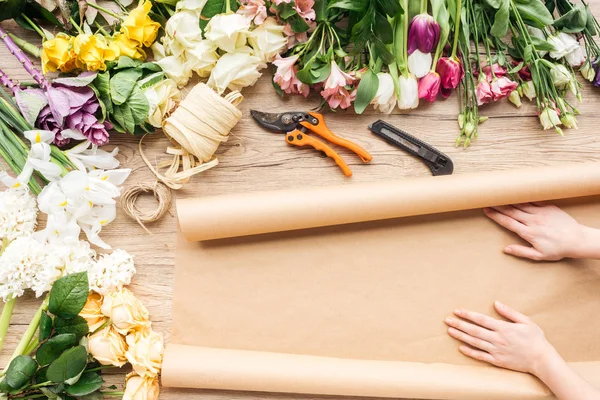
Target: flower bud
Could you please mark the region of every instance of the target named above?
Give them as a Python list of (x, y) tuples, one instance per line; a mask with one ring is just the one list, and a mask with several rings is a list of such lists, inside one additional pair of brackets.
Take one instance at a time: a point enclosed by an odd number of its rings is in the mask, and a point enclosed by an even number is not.
[(149, 313), (143, 304), (127, 289), (123, 288), (111, 293), (106, 296), (102, 305), (101, 310), (103, 314), (111, 319), (113, 325), (117, 331), (122, 334), (127, 334), (132, 331), (149, 327)]
[(152, 378), (148, 377), (144, 378), (132, 373), (127, 376), (125, 390), (123, 396), (123, 400), (158, 400), (160, 390), (157, 376)]
[(89, 330), (90, 332), (94, 332), (104, 324), (108, 319), (102, 314), (101, 309), (103, 298), (100, 294), (94, 292), (90, 292), (86, 303), (79, 315), (85, 319), (88, 324)]
[(562, 123), (566, 128), (571, 129), (578, 129), (578, 125), (577, 120), (574, 114), (568, 113), (563, 114), (560, 119)]
[(464, 127), (465, 115), (461, 113), (458, 117), (458, 125), (461, 131), (462, 131)]
[(545, 107), (540, 114), (539, 118), (544, 130), (548, 130), (553, 128), (557, 128), (561, 123), (561, 121), (557, 112), (555, 109), (549, 107)]
[(417, 14), (412, 20), (409, 26), (408, 39), (408, 54), (411, 55), (414, 51), (419, 50), (423, 53), (432, 53), (436, 48), (439, 42), (441, 29), (439, 24), (435, 21), (433, 17), (427, 14)]
[(525, 96), (531, 101), (536, 98), (536, 92), (535, 87), (533, 83), (533, 81), (527, 81), (522, 84), (522, 88), (524, 96)]
[(419, 98), (425, 100), (429, 102), (434, 102), (437, 98), (439, 93), (441, 81), (440, 76), (437, 72), (429, 72), (426, 76), (421, 79), (418, 84)]
[(443, 57), (439, 59), (436, 69), (441, 78), (441, 84), (442, 88), (447, 89), (453, 89), (457, 88), (461, 81), (464, 76), (464, 70), (462, 64), (458, 58), (453, 58)]
[(123, 336), (116, 331), (113, 326), (108, 326), (100, 331), (92, 335), (88, 339), (88, 348), (91, 355), (102, 365), (112, 365), (118, 367), (123, 366), (127, 360), (125, 356), (127, 348), (124, 336)]
[(592, 65), (592, 63), (588, 61), (583, 65), (579, 71), (584, 78), (590, 82), (593, 82), (595, 77), (596, 77), (596, 72)]
[(479, 117), (479, 124), (481, 124), (485, 122), (490, 118), (486, 116), (482, 116), (484, 117)]
[(161, 369), (163, 353), (163, 338), (161, 334), (148, 329), (144, 330), (136, 331), (129, 334), (126, 338), (128, 349), (125, 355), (127, 359), (132, 366), (134, 371), (142, 377), (153, 377), (157, 376)]
[(471, 120), (469, 120), (465, 125), (465, 135), (467, 136), (467, 140), (468, 140), (473, 136), (476, 131), (476, 127), (475, 123)]
[(521, 97), (516, 89), (508, 96), (510, 102), (514, 104), (517, 108), (520, 108), (522, 106)]

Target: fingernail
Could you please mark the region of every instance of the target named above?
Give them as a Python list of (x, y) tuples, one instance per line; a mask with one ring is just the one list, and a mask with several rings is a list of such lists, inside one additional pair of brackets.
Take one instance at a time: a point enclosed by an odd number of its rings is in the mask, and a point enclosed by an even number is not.
[(488, 208), (483, 208), (483, 212), (486, 214), (488, 214), (490, 211), (490, 209)]
[(455, 309), (454, 312), (454, 314), (459, 315), (463, 314), (462, 313), (462, 310), (459, 309)]
[(512, 251), (512, 247), (508, 246), (509, 247), (505, 247), (504, 252), (510, 254), (512, 254), (513, 250)]
[(452, 324), (453, 320), (452, 318), (448, 317), (445, 319), (445, 322), (448, 324)]
[(496, 307), (500, 307), (500, 308), (504, 306), (503, 304), (498, 301), (495, 301), (495, 305)]

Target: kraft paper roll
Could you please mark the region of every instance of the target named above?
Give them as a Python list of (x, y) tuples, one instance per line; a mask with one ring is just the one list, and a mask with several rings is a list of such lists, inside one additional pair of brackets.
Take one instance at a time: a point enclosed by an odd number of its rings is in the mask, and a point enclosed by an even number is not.
[(478, 208), (504, 204), (563, 199), (558, 204), (583, 224), (600, 228), (600, 163), (592, 163), (397, 181), (393, 182), (179, 200), (177, 206), (181, 228), (177, 243), (172, 336), (165, 353), (162, 379), (165, 386), (195, 388), (281, 392), (312, 394), (475, 400), (551, 399), (548, 389), (532, 376), (494, 368), (465, 357), (457, 351), (458, 343), (447, 335), (443, 319), (459, 306), (495, 316), (493, 302), (499, 299), (534, 319), (560, 353), (583, 377), (600, 387), (600, 261), (567, 259), (556, 263), (534, 263), (502, 254), (505, 245), (523, 242), (485, 217)]
[(587, 196), (600, 193), (600, 163), (587, 163), (535, 168), (399, 180), (395, 181), (272, 192), (260, 192), (176, 200), (180, 227), (188, 241), (199, 241), (285, 231), (446, 212), (500, 205)]
[[(550, 399), (554, 396), (545, 386), (531, 375), (511, 373), (505, 370), (493, 368), (398, 362), (365, 361), (296, 355), (208, 348), (177, 345), (170, 345), (165, 355), (163, 367), (162, 384), (167, 387), (216, 389), (307, 394), (401, 398), (415, 398), (461, 400)], [(600, 363), (575, 363), (571, 365), (578, 373), (591, 382), (600, 383)], [(203, 368), (193, 367), (202, 362)]]

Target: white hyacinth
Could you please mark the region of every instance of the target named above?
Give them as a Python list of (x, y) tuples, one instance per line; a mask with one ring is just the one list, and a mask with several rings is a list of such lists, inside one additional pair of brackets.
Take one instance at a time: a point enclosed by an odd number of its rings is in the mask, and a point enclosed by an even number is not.
[(31, 235), (35, 228), (37, 221), (37, 212), (38, 214), (37, 202), (26, 187), (8, 189), (0, 193), (0, 241), (4, 240), (9, 242), (19, 237)]
[(130, 284), (132, 277), (136, 271), (134, 264), (133, 256), (126, 251), (118, 249), (109, 254), (105, 254), (100, 257), (88, 274), (90, 285), (90, 289), (100, 294), (105, 295), (122, 287)]

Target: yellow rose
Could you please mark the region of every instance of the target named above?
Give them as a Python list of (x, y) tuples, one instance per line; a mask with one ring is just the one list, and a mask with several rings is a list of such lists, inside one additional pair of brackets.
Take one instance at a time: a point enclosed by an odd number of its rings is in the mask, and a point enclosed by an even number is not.
[(73, 50), (73, 37), (60, 32), (55, 38), (48, 40), (43, 43), (42, 55), (41, 55), (43, 71), (45, 74), (49, 71), (54, 72), (58, 70), (65, 72), (70, 72), (76, 68), (75, 58), (75, 54)]
[(93, 332), (102, 326), (108, 319), (102, 314), (101, 310), (101, 306), (103, 301), (103, 297), (99, 294), (94, 292), (90, 292), (86, 303), (79, 315), (84, 318), (87, 322), (89, 327), (89, 331)]
[(160, 25), (159, 23), (152, 20), (148, 15), (149, 12), (152, 6), (151, 2), (146, 0), (145, 2), (130, 12), (130, 13), (125, 19), (122, 24), (121, 30), (128, 38), (137, 42), (149, 48), (156, 39)]
[(164, 351), (162, 335), (149, 329), (135, 331), (126, 336), (126, 341), (128, 349), (125, 355), (128, 361), (132, 366), (134, 371), (142, 377), (156, 377), (160, 371), (162, 365), (163, 349)]
[(116, 33), (110, 42), (109, 48), (116, 54), (115, 59), (120, 56), (125, 56), (129, 57), (133, 59), (145, 60), (146, 54), (143, 50), (138, 43), (130, 39), (124, 34), (120, 33)]
[(102, 365), (112, 365), (118, 367), (123, 366), (127, 360), (125, 356), (127, 348), (125, 337), (117, 332), (112, 326), (107, 326), (107, 327), (92, 335), (88, 339), (88, 349), (91, 355)]
[(81, 69), (86, 69), (90, 71), (96, 71), (100, 70), (104, 71), (106, 69), (105, 60), (105, 53), (110, 53), (108, 46), (104, 37), (97, 35), (79, 34), (74, 40), (74, 50), (77, 57), (77, 66)]
[(123, 400), (157, 400), (159, 396), (159, 388), (158, 377), (149, 378), (151, 377), (143, 378), (133, 373), (127, 375), (126, 383)]
[(101, 309), (102, 313), (106, 316), (111, 319), (113, 325), (118, 332), (125, 335), (133, 331), (148, 328), (150, 325), (148, 312), (144, 305), (134, 296), (132, 292), (125, 288), (122, 288), (117, 291), (111, 293), (105, 296)]

